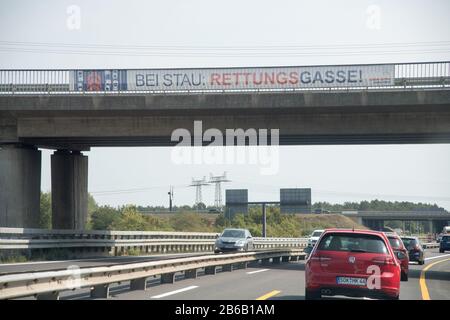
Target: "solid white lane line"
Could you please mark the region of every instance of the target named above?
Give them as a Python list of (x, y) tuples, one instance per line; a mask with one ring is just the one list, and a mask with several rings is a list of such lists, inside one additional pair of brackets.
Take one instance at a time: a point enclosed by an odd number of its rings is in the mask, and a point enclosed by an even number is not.
[(161, 298), (172, 295), (183, 292), (188, 291), (199, 287), (197, 286), (189, 286), (184, 288), (172, 291), (162, 294), (154, 296), (153, 296), (150, 298), (156, 299)]
[(270, 270), (268, 269), (260, 269), (262, 270), (258, 270), (249, 272), (246, 273), (250, 275), (251, 274), (259, 273), (262, 272)]
[(435, 259), (443, 257), (449, 256), (450, 254), (443, 254), (445, 255), (441, 255), (432, 257), (425, 258), (426, 261), (429, 260)]

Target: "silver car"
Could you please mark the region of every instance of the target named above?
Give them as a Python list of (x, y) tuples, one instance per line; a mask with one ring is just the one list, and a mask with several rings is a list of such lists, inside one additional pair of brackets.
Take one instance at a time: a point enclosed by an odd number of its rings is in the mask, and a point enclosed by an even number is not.
[(225, 229), (221, 235), (217, 239), (215, 243), (215, 253), (235, 251), (246, 251), (250, 250), (254, 248), (253, 243), (253, 238), (249, 230), (245, 229)]

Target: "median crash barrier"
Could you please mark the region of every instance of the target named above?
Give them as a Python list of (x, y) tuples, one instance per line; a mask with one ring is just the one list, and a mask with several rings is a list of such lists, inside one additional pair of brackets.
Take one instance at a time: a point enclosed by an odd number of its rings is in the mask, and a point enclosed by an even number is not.
[(175, 279), (174, 275), (178, 272), (184, 272), (186, 278), (196, 277), (198, 269), (204, 269), (206, 275), (215, 274), (218, 267), (222, 267), (223, 271), (232, 271), (234, 266), (250, 262), (259, 261), (278, 263), (282, 260), (287, 262), (287, 257), (296, 259), (303, 258), (304, 254), (302, 249), (279, 249), (279, 250), (247, 252), (243, 253), (211, 255), (145, 262), (75, 269), (9, 274), (0, 276), (0, 299), (9, 299), (30, 296), (34, 296), (38, 299), (59, 299), (59, 292), (84, 288), (91, 288), (91, 297), (98, 298), (108, 298), (111, 284), (130, 281), (130, 290), (145, 290), (147, 278), (161, 274), (161, 283), (172, 283)]

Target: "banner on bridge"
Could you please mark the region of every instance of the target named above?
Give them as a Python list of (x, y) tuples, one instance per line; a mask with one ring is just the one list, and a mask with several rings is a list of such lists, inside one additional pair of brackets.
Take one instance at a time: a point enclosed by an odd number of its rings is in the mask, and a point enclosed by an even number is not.
[(394, 85), (394, 65), (368, 65), (354, 66), (349, 65), (345, 66), (325, 66), (291, 67), (238, 68), (176, 69), (152, 69), (132, 70), (74, 70), (72, 89), (76, 91), (151, 91), (204, 90), (234, 90), (316, 88), (384, 86)]

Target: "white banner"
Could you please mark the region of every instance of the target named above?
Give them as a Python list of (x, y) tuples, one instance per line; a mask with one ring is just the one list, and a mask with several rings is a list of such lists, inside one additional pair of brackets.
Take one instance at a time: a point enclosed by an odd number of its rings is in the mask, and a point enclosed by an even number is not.
[(356, 66), (348, 65), (346, 66), (324, 66), (290, 67), (235, 68), (175, 69), (162, 69), (120, 70), (115, 69), (103, 70), (72, 70), (70, 80), (70, 89), (76, 91), (154, 91), (199, 90), (285, 89), (302, 88), (358, 87), (385, 86), (394, 85), (394, 65), (366, 65)]
[(300, 67), (248, 68), (194, 69), (127, 70), (126, 75), (127, 90), (216, 90), (239, 89), (274, 89), (336, 87), (347, 87), (386, 86), (394, 84), (394, 65), (372, 65), (352, 66), (322, 66)]

